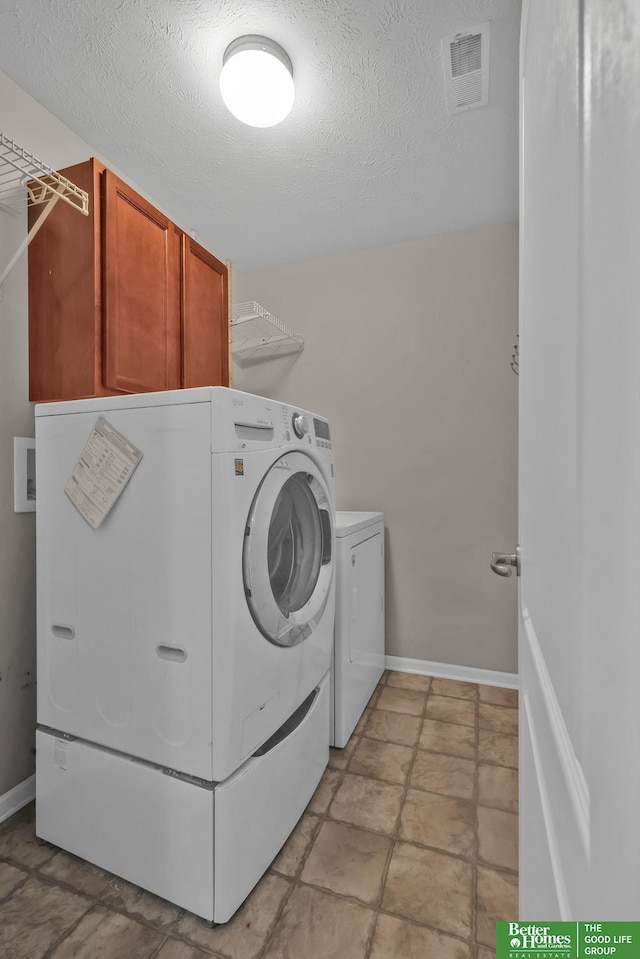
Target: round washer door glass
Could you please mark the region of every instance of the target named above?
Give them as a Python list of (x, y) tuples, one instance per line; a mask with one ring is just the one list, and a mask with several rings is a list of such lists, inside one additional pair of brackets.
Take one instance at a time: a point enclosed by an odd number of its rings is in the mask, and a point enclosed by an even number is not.
[(246, 596), (254, 620), (266, 638), (279, 645), (290, 646), (305, 640), (317, 625), (326, 605), (332, 576), (333, 560), (333, 527), (329, 496), (320, 471), (308, 456), (297, 452), (288, 454), (276, 462), (265, 476), (254, 498), (245, 532), (243, 556), (243, 570)]

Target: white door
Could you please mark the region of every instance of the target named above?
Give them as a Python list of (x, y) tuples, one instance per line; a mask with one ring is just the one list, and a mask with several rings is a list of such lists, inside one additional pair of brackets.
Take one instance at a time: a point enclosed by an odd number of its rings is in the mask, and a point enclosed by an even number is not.
[(519, 659), (521, 690), (520, 920), (640, 920), (640, 419), (640, 5), (632, 0), (534, 0), (524, 3), (521, 54), (521, 141), (520, 536), (521, 552)]

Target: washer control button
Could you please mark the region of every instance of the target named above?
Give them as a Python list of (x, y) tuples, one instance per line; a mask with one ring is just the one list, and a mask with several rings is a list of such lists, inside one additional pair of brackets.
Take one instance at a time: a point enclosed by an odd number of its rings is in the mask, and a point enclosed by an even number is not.
[(292, 419), (292, 425), (295, 435), (301, 440), (308, 431), (308, 426), (304, 416), (299, 413), (294, 413)]

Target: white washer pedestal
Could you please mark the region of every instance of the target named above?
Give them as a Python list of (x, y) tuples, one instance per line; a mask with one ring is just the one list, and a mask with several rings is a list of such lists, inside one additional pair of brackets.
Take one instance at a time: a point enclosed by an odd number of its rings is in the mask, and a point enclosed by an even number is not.
[(384, 514), (375, 512), (340, 512), (336, 512), (336, 551), (337, 565), (335, 637), (332, 676), (333, 707), (332, 711), (331, 744), (341, 748), (345, 746), (384, 670), (385, 642), (384, 581)]

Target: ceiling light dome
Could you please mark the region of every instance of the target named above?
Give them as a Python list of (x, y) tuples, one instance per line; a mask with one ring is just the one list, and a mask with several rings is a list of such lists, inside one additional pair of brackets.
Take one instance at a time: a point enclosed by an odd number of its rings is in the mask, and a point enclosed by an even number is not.
[(286, 52), (279, 44), (263, 36), (248, 35), (237, 38), (226, 49), (223, 59), (223, 66), (220, 77), (220, 90), (224, 103), (232, 114), (244, 123), (256, 127), (270, 127), (282, 121), (290, 112), (294, 99), (293, 71), (291, 61)]

